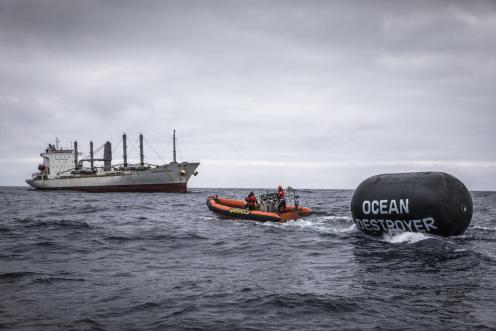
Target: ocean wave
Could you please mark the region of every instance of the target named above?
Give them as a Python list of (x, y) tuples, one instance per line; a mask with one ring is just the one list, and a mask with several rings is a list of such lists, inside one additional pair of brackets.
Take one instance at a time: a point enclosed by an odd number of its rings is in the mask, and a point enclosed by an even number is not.
[(30, 284), (39, 284), (50, 285), (55, 283), (64, 282), (85, 282), (86, 280), (82, 278), (73, 278), (57, 277), (53, 276), (55, 277), (45, 277), (33, 279)]
[(339, 216), (332, 215), (328, 216), (324, 216), (323, 219), (323, 220), (330, 221), (342, 221), (348, 223), (353, 222), (353, 220), (351, 217), (347, 216)]
[(112, 236), (107, 236), (103, 239), (105, 240), (110, 241), (131, 241), (135, 239), (131, 237), (129, 237), (116, 235), (110, 235)]
[(408, 244), (416, 243), (433, 237), (420, 232), (400, 232), (402, 233), (392, 234), (385, 234), (382, 238), (387, 242), (393, 244), (410, 243)]
[(332, 215), (329, 211), (321, 210), (319, 210), (313, 209), (313, 211), (312, 215), (315, 216), (328, 216)]
[(93, 226), (84, 221), (63, 219), (59, 220), (35, 220), (31, 218), (27, 218), (19, 221), (19, 222), (23, 223), (25, 228), (35, 228), (40, 227), (44, 228), (49, 227), (59, 227), (63, 228), (82, 229), (88, 229), (93, 227)]
[(276, 227), (281, 227), (282, 229), (295, 230), (314, 232), (321, 234), (340, 234), (356, 232), (357, 230), (356, 226), (353, 222), (351, 225), (351, 218), (344, 216), (334, 216), (325, 216), (304, 218), (292, 221), (288, 221), (282, 224), (271, 222), (261, 223), (265, 226)]
[(470, 226), (469, 229), (470, 230), (474, 229), (475, 230), (480, 230), (490, 232), (496, 232), (496, 227), (483, 226), (479, 225), (472, 225), (474, 226)]
[(145, 303), (137, 305), (131, 308), (132, 311), (139, 310), (143, 310), (148, 311), (152, 309), (160, 307), (160, 304), (155, 302), (145, 302)]
[(23, 223), (22, 224), (26, 223), (30, 223), (34, 221), (31, 217), (26, 217), (22, 218), (16, 217), (12, 217), (12, 221), (19, 223)]
[(321, 234), (329, 234), (350, 233), (356, 231), (356, 225), (352, 224), (346, 227), (336, 226), (332, 226), (334, 225), (324, 222), (314, 222), (310, 220), (296, 220), (298, 221), (283, 223), (283, 227), (293, 228), (297, 228), (303, 230), (314, 231)]
[(95, 331), (106, 330), (106, 328), (101, 324), (95, 320), (94, 320), (90, 318), (83, 318), (85, 319), (81, 319), (73, 321), (64, 325), (63, 329), (70, 330), (74, 329), (77, 330), (91, 330)]
[(174, 203), (170, 205), (173, 207), (177, 207), (188, 206), (188, 204), (186, 203)]
[(183, 234), (178, 235), (164, 234), (142, 235), (114, 235), (106, 236), (103, 240), (112, 241), (123, 241), (121, 242), (130, 241), (153, 241), (157, 240), (161, 241), (182, 240), (206, 240), (209, 238), (193, 233)]
[(39, 275), (39, 273), (26, 271), (20, 271), (16, 272), (12, 272), (0, 273), (0, 280), (15, 280), (20, 279), (26, 277)]
[(238, 300), (237, 304), (242, 306), (256, 304), (257, 306), (269, 309), (285, 308), (290, 309), (296, 313), (309, 312), (317, 310), (324, 311), (328, 313), (334, 313), (351, 312), (360, 309), (359, 304), (354, 300), (332, 296), (319, 295), (313, 294), (296, 293), (294, 294), (270, 294), (263, 296), (251, 297), (244, 299)]
[(220, 217), (216, 216), (200, 216), (198, 217), (200, 220), (204, 220), (206, 221), (220, 219)]
[(89, 214), (104, 211), (110, 210), (110, 207), (105, 207), (90, 205), (92, 204), (79, 205), (75, 205), (71, 205), (54, 207), (54, 209), (42, 212), (41, 212), (36, 216), (45, 218), (48, 217), (64, 216), (69, 215), (85, 214)]
[[(301, 203), (317, 210), (314, 215), (282, 224), (224, 220), (206, 208), (205, 200), (212, 190), (207, 188), (196, 194), (91, 194), (42, 192), (15, 188), (10, 190), (19, 196), (14, 207), (4, 208), (0, 223), (0, 280), (3, 304), (0, 314), (0, 328), (27, 329), (97, 330), (102, 329), (248, 329), (255, 330), (302, 329), (323, 330), (330, 329), (469, 329), (482, 325), (493, 325), (496, 320), (491, 302), (496, 284), (495, 218), (496, 194), (483, 201), (474, 195), (474, 205), (488, 207), (485, 214), (478, 211), (465, 235), (447, 238), (417, 233), (398, 233), (383, 237), (373, 237), (358, 231), (349, 212), (349, 192), (325, 191), (309, 191)], [(39, 214), (62, 209), (65, 213), (41, 218)], [(246, 190), (225, 190), (234, 197), (246, 194)], [(96, 209), (104, 212), (77, 213)], [(186, 207), (173, 207), (177, 203), (185, 203)]]

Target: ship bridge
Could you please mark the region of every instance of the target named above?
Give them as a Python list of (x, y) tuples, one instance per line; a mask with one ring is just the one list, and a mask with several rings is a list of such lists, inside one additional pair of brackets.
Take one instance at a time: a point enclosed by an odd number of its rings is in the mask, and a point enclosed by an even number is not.
[(77, 152), (71, 149), (59, 149), (54, 146), (50, 144), (43, 154), (42, 152), (40, 155), (43, 159), (43, 163), (44, 173), (50, 179), (56, 178), (58, 174), (72, 170), (74, 168), (75, 160), (75, 156)]

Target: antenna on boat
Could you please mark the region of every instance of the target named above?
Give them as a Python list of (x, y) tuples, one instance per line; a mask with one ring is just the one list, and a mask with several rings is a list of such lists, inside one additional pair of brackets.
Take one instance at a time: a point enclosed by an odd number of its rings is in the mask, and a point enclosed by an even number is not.
[(176, 160), (176, 143), (175, 128), (173, 131), (173, 163), (177, 163)]
[(140, 156), (140, 166), (142, 167), (144, 166), (144, 162), (143, 145), (143, 134), (140, 134), (139, 136), (139, 140)]
[(58, 137), (57, 136), (55, 141), (56, 143), (56, 148), (58, 151), (59, 147), (59, 143), (60, 141)]

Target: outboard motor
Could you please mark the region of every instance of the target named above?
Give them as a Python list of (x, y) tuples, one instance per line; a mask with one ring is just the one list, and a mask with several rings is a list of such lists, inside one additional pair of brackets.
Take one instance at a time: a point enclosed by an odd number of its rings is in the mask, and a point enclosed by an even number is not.
[(277, 198), (277, 194), (275, 193), (266, 193), (261, 195), (260, 200), (260, 210), (266, 212), (277, 212), (277, 209), (276, 204), (278, 200)]
[(401, 231), (422, 232), (444, 236), (462, 235), (470, 224), (473, 211), (471, 195), (463, 183), (455, 177), (445, 173), (437, 172), (419, 172), (415, 173), (384, 174), (371, 177), (363, 181), (356, 189), (352, 197), (351, 206), (352, 217), (356, 225), (362, 232), (372, 235), (379, 235), (392, 231)]

